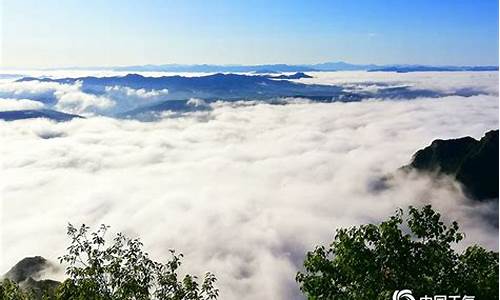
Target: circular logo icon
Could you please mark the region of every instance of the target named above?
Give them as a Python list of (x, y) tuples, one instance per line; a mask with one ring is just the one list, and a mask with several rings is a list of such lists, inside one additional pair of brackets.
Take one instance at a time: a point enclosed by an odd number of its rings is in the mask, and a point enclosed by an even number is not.
[(392, 300), (415, 300), (415, 298), (413, 296), (411, 291), (407, 289), (403, 289), (405, 290), (396, 290), (393, 295)]

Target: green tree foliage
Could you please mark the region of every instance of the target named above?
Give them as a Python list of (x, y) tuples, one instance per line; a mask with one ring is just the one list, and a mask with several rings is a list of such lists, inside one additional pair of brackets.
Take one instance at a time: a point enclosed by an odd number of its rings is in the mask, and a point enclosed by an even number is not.
[(371, 224), (337, 230), (334, 240), (329, 247), (319, 246), (313, 251), (307, 253), (304, 264), (304, 271), (297, 274), (296, 279), (301, 289), (309, 299), (348, 299), (359, 300), (390, 299), (394, 290), (411, 289), (414, 296), (435, 295), (473, 295), (478, 299), (498, 299), (498, 253), (488, 251), (477, 245), (470, 246), (461, 255), (451, 247), (465, 237), (459, 230), (459, 225), (455, 221), (447, 226), (442, 222), (440, 214), (436, 212), (429, 205), (419, 209), (410, 206), (407, 218), (403, 217), (403, 211), (399, 210), (387, 220), (378, 225)]
[(14, 282), (8, 279), (3, 279), (0, 283), (0, 299), (3, 300), (28, 300), (30, 299), (30, 295), (19, 288), (19, 286)]
[(89, 227), (83, 225), (77, 229), (70, 224), (67, 229), (71, 242), (66, 254), (59, 258), (61, 262), (67, 265), (66, 272), (69, 278), (60, 284), (55, 290), (51, 286), (45, 287), (45, 281), (37, 281), (37, 290), (26, 288), (21, 289), (18, 284), (8, 279), (0, 280), (0, 300), (117, 300), (209, 300), (218, 298), (218, 290), (215, 286), (216, 278), (210, 273), (206, 273), (204, 278), (199, 284), (197, 276), (187, 275), (180, 278), (177, 272), (181, 264), (182, 255), (170, 250), (171, 258), (166, 264), (153, 261), (142, 249), (143, 244), (137, 239), (131, 239), (119, 233), (108, 246), (104, 237), (109, 227), (102, 225), (97, 232), (89, 233)]
[(89, 227), (82, 225), (79, 229), (69, 224), (68, 229), (68, 235), (71, 240), (71, 244), (68, 248), (68, 253), (60, 258), (60, 262), (68, 265), (66, 272), (69, 278), (61, 284), (56, 293), (57, 300), (147, 300), (151, 299), (174, 300), (203, 300), (216, 299), (219, 291), (214, 286), (216, 280), (213, 274), (207, 273), (200, 284), (196, 276), (189, 275), (179, 278), (177, 271), (181, 264), (182, 254), (177, 254), (171, 249), (171, 259), (165, 264), (153, 261), (142, 249), (143, 244), (137, 239), (130, 239), (122, 234), (118, 234), (111, 245), (106, 245), (105, 234), (109, 227), (102, 225), (98, 231), (89, 234)]

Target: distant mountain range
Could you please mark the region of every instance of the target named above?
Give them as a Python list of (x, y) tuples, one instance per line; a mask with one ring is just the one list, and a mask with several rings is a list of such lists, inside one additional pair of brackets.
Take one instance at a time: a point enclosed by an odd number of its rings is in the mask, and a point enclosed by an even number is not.
[(65, 68), (69, 69), (111, 70), (115, 71), (136, 72), (144, 72), (148, 71), (155, 72), (189, 72), (212, 73), (222, 72), (223, 73), (244, 73), (269, 74), (287, 72), (333, 71), (370, 71), (374, 72), (378, 71), (391, 72), (416, 72), (439, 71), (498, 71), (500, 67), (491, 65), (481, 66), (445, 66), (421, 65), (399, 64), (384, 65), (368, 64), (353, 64), (340, 61), (338, 62), (329, 62), (314, 64), (301, 64), (297, 65), (285, 64), (240, 65), (192, 64), (194, 65), (178, 64), (167, 64), (153, 65), (153, 64), (110, 67), (72, 68)]
[[(169, 90), (154, 100), (130, 102), (125, 99), (116, 99), (116, 104), (111, 110), (99, 112), (104, 115), (118, 117), (136, 118), (147, 120), (156, 118), (159, 112), (168, 111), (180, 113), (210, 109), (210, 103), (217, 101), (262, 101), (272, 104), (286, 104), (289, 98), (300, 98), (315, 102), (345, 102), (360, 101), (364, 99), (413, 99), (421, 97), (433, 98), (453, 95), (466, 97), (483, 94), (482, 90), (467, 89), (451, 92), (438, 91), (427, 89), (418, 89), (414, 87), (405, 85), (393, 86), (378, 82), (359, 83), (355, 90), (339, 85), (306, 84), (290, 80), (295, 79), (308, 78), (312, 76), (301, 72), (289, 75), (283, 75), (269, 74), (265, 75), (215, 74), (195, 77), (175, 76), (149, 77), (136, 74), (130, 74), (123, 76), (100, 77), (50, 78), (24, 77), (16, 81), (31, 81), (54, 82), (65, 84), (81, 83), (83, 92), (95, 95), (106, 95), (110, 87), (124, 87), (149, 91), (158, 90)], [(65, 114), (50, 110), (21, 111), (1, 112), (0, 119), (11, 120), (42, 117), (60, 121), (69, 120), (78, 116)], [(50, 96), (43, 94), (38, 97), (32, 96), (33, 100), (45, 103), (49, 109), (57, 102), (54, 95)], [(364, 89), (363, 85), (369, 85), (371, 89)], [(199, 100), (199, 104), (191, 100)]]
[[(107, 87), (118, 86), (136, 89), (155, 90), (168, 89), (168, 94), (162, 96), (162, 100), (188, 100), (192, 98), (196, 98), (209, 101), (214, 100), (264, 100), (287, 97), (304, 98), (322, 102), (341, 101), (359, 101), (366, 98), (413, 99), (419, 97), (437, 97), (454, 95), (467, 96), (482, 94), (480, 90), (465, 89), (452, 93), (447, 93), (424, 89), (418, 89), (408, 86), (388, 86), (384, 84), (368, 83), (372, 86), (377, 85), (376, 92), (359, 90), (355, 91), (350, 91), (339, 85), (306, 84), (292, 81), (288, 79), (311, 78), (306, 74), (301, 72), (291, 75), (261, 75), (217, 74), (193, 77), (175, 76), (149, 77), (136, 74), (129, 74), (125, 76), (60, 78), (56, 79), (49, 78), (25, 77), (17, 81), (31, 81), (54, 82), (66, 84), (81, 82), (83, 92), (99, 95), (105, 93)], [(55, 99), (33, 99), (35, 100), (49, 103)], [(360, 88), (364, 84), (359, 84)]]
[[(338, 86), (324, 85), (303, 84), (285, 80), (276, 80), (270, 76), (257, 76), (218, 73), (213, 75), (194, 77), (173, 76), (153, 77), (148, 77), (136, 74), (129, 74), (125, 76), (64, 78), (59, 79), (26, 77), (17, 81), (29, 81), (36, 80), (47, 82), (69, 83), (82, 82), (82, 88), (84, 92), (95, 94), (104, 94), (108, 86), (119, 86), (137, 89), (155, 90), (168, 89), (168, 95), (163, 96), (163, 100), (177, 100), (195, 98), (208, 100), (212, 99), (225, 100), (264, 99), (275, 97), (282, 97), (305, 96), (310, 97), (319, 96), (331, 98), (342, 94), (342, 87)], [(299, 73), (294, 76), (298, 78), (307, 75)]]

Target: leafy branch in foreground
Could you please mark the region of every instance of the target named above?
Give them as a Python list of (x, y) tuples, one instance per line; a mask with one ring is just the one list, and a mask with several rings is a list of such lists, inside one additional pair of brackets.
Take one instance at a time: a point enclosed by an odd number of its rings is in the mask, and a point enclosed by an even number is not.
[(486, 250), (478, 245), (469, 246), (463, 253), (459, 254), (452, 246), (462, 240), (464, 236), (459, 230), (458, 224), (454, 222), (447, 226), (441, 221), (441, 216), (429, 206), (418, 209), (410, 206), (407, 218), (403, 219), (403, 211), (399, 210), (387, 220), (378, 225), (370, 224), (344, 229), (337, 230), (334, 240), (329, 247), (319, 246), (313, 251), (307, 253), (304, 264), (304, 271), (297, 274), (296, 279), (301, 289), (309, 299), (354, 299), (358, 300), (389, 299), (395, 290), (411, 289), (414, 295), (473, 295), (478, 299), (498, 299), (498, 253)]
[(9, 279), (4, 279), (0, 281), (0, 299), (5, 300), (27, 300), (31, 299), (31, 295), (28, 293), (22, 290), (16, 283)]
[(138, 239), (131, 239), (118, 233), (109, 247), (104, 239), (109, 226), (102, 225), (98, 231), (89, 234), (89, 227), (83, 225), (77, 228), (69, 223), (67, 232), (72, 244), (68, 248), (68, 253), (59, 258), (60, 262), (68, 265), (65, 273), (70, 277), (60, 285), (56, 293), (57, 299), (64, 300), (86, 299), (105, 300), (127, 300), (131, 299), (144, 300), (154, 299), (177, 300), (202, 300), (217, 299), (219, 290), (214, 287), (216, 279), (213, 274), (207, 273), (200, 284), (196, 276), (187, 275), (180, 279), (177, 271), (181, 264), (182, 254), (177, 254), (171, 249), (171, 260), (164, 264), (152, 260), (142, 249), (143, 243)]

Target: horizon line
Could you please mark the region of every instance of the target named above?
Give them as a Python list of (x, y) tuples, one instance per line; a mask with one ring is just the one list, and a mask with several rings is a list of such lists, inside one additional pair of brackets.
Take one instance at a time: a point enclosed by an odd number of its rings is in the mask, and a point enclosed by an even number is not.
[(315, 63), (268, 63), (246, 64), (231, 63), (227, 64), (209, 63), (154, 63), (118, 65), (103, 65), (81, 66), (66, 66), (44, 67), (36, 67), (18, 66), (6, 67), (0, 66), (0, 70), (35, 70), (40, 71), (63, 70), (111, 70), (119, 68), (148, 67), (176, 66), (181, 67), (211, 66), (218, 67), (238, 67), (283, 66), (308, 67), (316, 66), (326, 64), (344, 64), (352, 66), (395, 67), (420, 67), (450, 67), (454, 68), (467, 67), (499, 67), (499, 64), (432, 64), (410, 63), (391, 63), (387, 64), (369, 63), (353, 63), (340, 60), (338, 61), (327, 61)]

